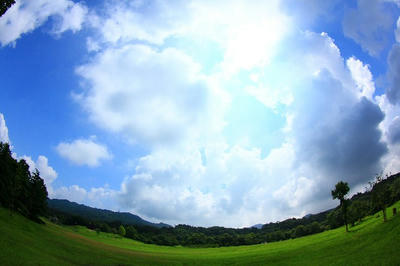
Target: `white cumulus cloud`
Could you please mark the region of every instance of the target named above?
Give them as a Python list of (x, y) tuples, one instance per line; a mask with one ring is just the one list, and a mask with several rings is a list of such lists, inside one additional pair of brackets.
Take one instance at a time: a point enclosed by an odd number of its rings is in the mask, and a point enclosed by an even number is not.
[(50, 17), (54, 17), (58, 22), (54, 27), (54, 33), (60, 34), (61, 33), (68, 30), (76, 31), (80, 30), (85, 16), (87, 12), (87, 8), (82, 3), (75, 3), (70, 0), (37, 0), (33, 1), (29, 0), (19, 0), (0, 18), (0, 41), (3, 46), (13, 43), (24, 34), (31, 32), (45, 23)]
[(384, 113), (385, 117), (381, 124), (379, 125), (381, 130), (383, 133), (383, 140), (387, 143), (388, 147), (388, 152), (382, 160), (382, 164), (384, 168), (384, 173), (396, 173), (400, 171), (400, 109), (398, 105), (395, 105), (390, 102), (387, 95), (384, 94), (380, 96), (376, 96), (376, 100)]
[(40, 155), (36, 161), (36, 162), (32, 160), (33, 159), (29, 156), (24, 155), (21, 159), (24, 159), (27, 163), (29, 165), (29, 169), (32, 174), (36, 169), (40, 172), (40, 177), (43, 179), (50, 197), (54, 194), (54, 190), (52, 186), (53, 181), (57, 178), (58, 175), (54, 168), (49, 165), (48, 162), (48, 158), (42, 155)]
[(88, 190), (77, 185), (72, 185), (70, 186), (63, 186), (56, 189), (55, 188), (51, 198), (64, 199), (74, 202), (87, 205), (88, 206), (117, 211), (119, 211), (118, 205), (116, 203), (116, 196), (118, 192), (110, 188), (106, 185), (102, 187), (92, 188)]
[(94, 15), (90, 19), (92, 27), (99, 31), (101, 38), (100, 42), (107, 46), (115, 46), (133, 43), (138, 41), (160, 46), (164, 44), (169, 38), (177, 38), (190, 45), (196, 45), (201, 49), (205, 41), (212, 43), (215, 47), (224, 51), (223, 58), (220, 66), (227, 74), (231, 74), (242, 69), (249, 69), (264, 64), (269, 61), (274, 52), (278, 48), (279, 42), (291, 27), (291, 21), (279, 11), (280, 0), (260, 1), (255, 4), (249, 4), (243, 1), (183, 1), (177, 0), (166, 3), (161, 1), (137, 2), (129, 2), (123, 1), (109, 7), (106, 16)]
[(121, 133), (133, 142), (143, 142), (148, 145), (174, 143), (190, 134), (196, 132), (192, 129), (200, 123), (209, 103), (210, 88), (205, 80), (199, 72), (199, 66), (183, 53), (175, 49), (171, 48), (158, 52), (147, 46), (139, 45), (128, 45), (122, 48), (115, 49), (111, 48), (98, 54), (91, 63), (79, 67), (77, 71), (88, 82), (82, 94), (77, 97), (80, 102), (88, 113), (91, 120), (100, 127), (113, 132)]
[(71, 30), (72, 32), (76, 32), (81, 30), (86, 16), (88, 12), (88, 10), (83, 4), (79, 3), (73, 3), (75, 4), (71, 4), (69, 8), (64, 11), (61, 16), (62, 18), (60, 23), (54, 29), (55, 33), (60, 34), (66, 31)]
[(134, 40), (139, 40), (161, 45), (167, 37), (171, 35), (176, 34), (185, 26), (184, 22), (187, 14), (190, 3), (189, 1), (170, 1), (168, 4), (160, 1), (150, 1), (146, 2), (138, 1), (120, 1), (107, 5), (107, 13), (106, 17), (94, 16), (91, 17), (92, 26), (98, 29), (103, 37), (103, 41), (109, 43), (125, 43)]
[(314, 181), (308, 178), (304, 177), (299, 177), (298, 179), (294, 179), (289, 181), (284, 185), (276, 191), (274, 192), (273, 196), (279, 200), (287, 203), (290, 208), (294, 208), (299, 207), (311, 199), (312, 199), (315, 192), (317, 188)]
[(78, 139), (71, 142), (62, 142), (58, 144), (56, 148), (59, 155), (68, 160), (74, 164), (79, 165), (86, 165), (90, 167), (94, 167), (99, 166), (102, 160), (108, 160), (112, 158), (112, 154), (108, 151), (107, 147), (101, 144), (97, 143), (92, 139)]
[(86, 189), (82, 188), (77, 185), (71, 185), (73, 186), (66, 187), (64, 186), (56, 189), (53, 196), (54, 198), (63, 199), (67, 199), (71, 201), (79, 203), (83, 203), (87, 195), (87, 193)]
[[(282, 164), (276, 164), (273, 158), (262, 158), (259, 149), (248, 149), (238, 146), (230, 148), (222, 143), (216, 143), (205, 147), (203, 155), (196, 144), (175, 152), (168, 150), (158, 150), (147, 156), (141, 158), (133, 176), (128, 178), (123, 182), (118, 198), (123, 207), (151, 219), (162, 220), (172, 223), (187, 223), (201, 225), (211, 225), (240, 226), (248, 225), (255, 220), (265, 219), (266, 213), (259, 213), (261, 207), (265, 201), (266, 209), (271, 203), (267, 196), (259, 202), (260, 198), (253, 195), (261, 196), (271, 192), (275, 186), (269, 174), (277, 174), (281, 169)], [(290, 160), (287, 152), (282, 149), (275, 153), (285, 156)], [(286, 165), (291, 164), (286, 160)]]
[(349, 69), (355, 82), (356, 82), (357, 86), (359, 89), (359, 95), (367, 98), (371, 101), (375, 91), (375, 86), (372, 75), (369, 69), (369, 65), (365, 65), (359, 60), (353, 57), (350, 57), (346, 62), (347, 66)]
[[(294, 30), (291, 19), (280, 13), (274, 0), (263, 2), (260, 6), (238, 1), (232, 3), (191, 1), (183, 3), (150, 2), (145, 16), (129, 3), (114, 7), (118, 16), (111, 14), (93, 20), (101, 35), (101, 40), (86, 39), (93, 58), (76, 70), (82, 78), (82, 91), (75, 93), (76, 98), (88, 115), (90, 121), (109, 132), (123, 136), (132, 143), (143, 145), (149, 152), (135, 160), (135, 169), (122, 183), (119, 191), (99, 190), (99, 195), (113, 195), (121, 207), (153, 220), (162, 220), (169, 223), (185, 223), (201, 225), (246, 226), (260, 222), (277, 220), (323, 210), (335, 205), (330, 196), (330, 189), (341, 179), (355, 186), (365, 183), (378, 171), (382, 169), (381, 160), (388, 151), (380, 126), (384, 122), (384, 113), (373, 97), (375, 89), (369, 66), (356, 58), (344, 59), (336, 43), (328, 34)], [(233, 124), (238, 116), (228, 117), (228, 111), (239, 107), (238, 113), (246, 112), (254, 106), (240, 106), (242, 96), (261, 104), (265, 113), (250, 113), (247, 123), (260, 125), (260, 135), (271, 136), (272, 121), (265, 122), (260, 118), (271, 109), (286, 123), (275, 129), (283, 137), (271, 148), (265, 148), (250, 141), (227, 141), (226, 125)], [(212, 68), (202, 66), (203, 61), (189, 50), (181, 48), (200, 40), (218, 50), (218, 57)], [(59, 193), (89, 203), (89, 191), (75, 186), (61, 188)], [(175, 6), (182, 4), (187, 13), (179, 18)], [(235, 106), (232, 99), (239, 99), (239, 104)]]
[(10, 143), (10, 140), (8, 134), (8, 128), (5, 121), (4, 116), (1, 112), (0, 114), (0, 141), (4, 143)]

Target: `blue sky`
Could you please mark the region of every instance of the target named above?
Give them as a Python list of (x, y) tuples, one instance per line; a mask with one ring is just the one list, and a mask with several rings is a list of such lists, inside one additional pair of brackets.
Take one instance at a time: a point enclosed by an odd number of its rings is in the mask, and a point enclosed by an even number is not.
[(376, 173), (394, 173), (400, 171), (400, 1), (394, 0), (319, 1), (315, 0), (227, 1), (123, 1), (20, 0), (0, 18), (0, 141), (11, 142), (15, 158), (27, 160), (32, 170), (38, 168), (45, 181), (51, 198), (64, 198), (96, 207), (132, 212), (152, 221), (208, 226), (215, 225), (239, 227), (296, 217), (334, 207), (337, 203), (330, 198), (330, 190), (340, 179), (349, 182), (353, 193), (360, 192)]

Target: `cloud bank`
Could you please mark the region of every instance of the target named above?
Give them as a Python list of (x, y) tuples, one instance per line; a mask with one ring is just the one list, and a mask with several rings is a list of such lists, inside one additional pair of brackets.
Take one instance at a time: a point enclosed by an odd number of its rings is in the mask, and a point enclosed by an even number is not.
[[(88, 188), (76, 185), (54, 188), (52, 195), (100, 207), (128, 210), (154, 221), (200, 225), (247, 226), (261, 222), (278, 220), (324, 210), (335, 206), (330, 196), (331, 188), (341, 179), (356, 187), (362, 186), (378, 172), (400, 170), (399, 57), (399, 45), (389, 43), (399, 34), (388, 7), (399, 5), (396, 1), (357, 1), (355, 6), (343, 5), (338, 1), (261, 1), (256, 4), (243, 1), (215, 2), (193, 1), (134, 1), (106, 2), (101, 12), (89, 12), (82, 3), (59, 0), (54, 8), (43, 14), (33, 10), (33, 5), (17, 6), (13, 12), (29, 10), (34, 18), (30, 24), (1, 39), (3, 45), (14, 42), (20, 35), (38, 27), (54, 15), (61, 18), (53, 32), (58, 34), (67, 30), (78, 31), (85, 22), (91, 31), (86, 40), (88, 55), (75, 70), (81, 87), (73, 90), (73, 97), (92, 125), (102, 133), (119, 139), (132, 155), (133, 166), (126, 175), (119, 177), (119, 185)], [(56, 150), (59, 155), (77, 166), (101, 167), (103, 162), (113, 157), (106, 144), (101, 144), (93, 138), (58, 143)], [(342, 25), (343, 34), (369, 55), (344, 57), (340, 45), (327, 33), (309, 29), (322, 21)], [(372, 55), (377, 61), (389, 48), (386, 80), (388, 84), (385, 94), (378, 95), (372, 66), (366, 62)], [(40, 166), (50, 183), (58, 176), (49, 166), (46, 157), (39, 157), (35, 165)], [(330, 15), (339, 11), (345, 15), (340, 22)], [(0, 119), (0, 129), (5, 127)]]
[[(259, 221), (283, 219), (333, 207), (329, 192), (334, 184), (340, 180), (346, 180), (352, 186), (362, 185), (382, 169), (382, 161), (389, 150), (381, 126), (385, 118), (385, 112), (374, 98), (375, 85), (370, 66), (355, 57), (344, 58), (334, 40), (326, 33), (317, 33), (293, 27), (294, 21), (303, 15), (295, 7), (282, 13), (280, 1), (264, 2), (257, 11), (256, 6), (236, 1), (226, 7), (230, 12), (219, 12), (220, 4), (195, 2), (173, 3), (167, 5), (154, 2), (145, 7), (124, 3), (113, 8), (116, 12), (94, 18), (92, 26), (97, 28), (101, 38), (95, 43), (90, 39), (93, 56), (89, 62), (77, 68), (77, 73), (83, 80), (82, 90), (74, 96), (86, 112), (90, 121), (105, 131), (123, 136), (131, 146), (142, 145), (150, 151), (138, 159), (133, 172), (124, 179), (119, 190), (112, 190), (112, 196), (118, 206), (157, 221), (203, 225), (244, 226)], [(375, 16), (379, 17), (384, 10), (379, 3), (367, 7), (361, 0), (356, 10), (349, 9), (343, 23), (346, 34), (357, 42), (370, 54), (377, 55), (383, 48), (375, 43), (375, 31), (382, 28), (386, 30), (391, 21), (383, 19), (382, 25), (358, 29), (358, 21), (352, 21), (351, 13), (358, 12), (362, 21), (367, 8), (373, 8)], [(238, 124), (230, 112), (237, 109), (255, 118), (246, 123), (251, 129), (235, 128), (241, 132), (239, 140), (226, 129)], [(198, 56), (204, 46), (195, 53), (185, 48), (191, 43), (196, 46), (199, 36), (210, 44), (206, 53), (219, 53), (219, 58), (206, 61)], [(268, 138), (263, 142), (253, 140), (253, 129), (266, 135), (270, 134), (271, 128), (281, 135), (279, 142), (272, 144)], [(335, 7), (336, 3), (326, 6), (313, 2), (315, 16), (329, 16), (326, 9)], [(258, 120), (261, 110), (284, 122), (275, 124), (270, 119)], [(215, 27), (197, 15), (205, 13)], [(72, 187), (64, 190), (81, 191), (87, 198), (88, 192)], [(185, 14), (176, 11), (177, 5), (186, 10)], [(253, 12), (265, 12), (269, 15), (254, 16)], [(253, 104), (243, 106), (243, 99), (247, 99)]]
[[(77, 72), (87, 82), (77, 99), (88, 113), (90, 120), (100, 128), (123, 135), (150, 148), (150, 153), (140, 158), (132, 175), (125, 178), (120, 189), (115, 195), (122, 207), (154, 220), (161, 220), (173, 223), (186, 223), (206, 225), (249, 225), (252, 221), (277, 219), (330, 207), (329, 191), (336, 182), (342, 179), (355, 186), (367, 182), (381, 167), (380, 161), (388, 150), (378, 126), (384, 120), (384, 114), (374, 100), (375, 85), (368, 65), (354, 57), (346, 59), (341, 56), (340, 50), (326, 33), (301, 32), (288, 29), (289, 35), (280, 35), (272, 43), (296, 41), (279, 59), (274, 57), (280, 50), (274, 50), (270, 43), (259, 44), (269, 52), (262, 61), (231, 61), (230, 57), (236, 54), (230, 47), (251, 48), (234, 37), (229, 44), (221, 40), (224, 53), (213, 72), (206, 75), (192, 54), (174, 47), (162, 47), (156, 50), (148, 45), (131, 44), (131, 40), (142, 40), (144, 35), (117, 37), (119, 46), (112, 42), (99, 50), (91, 62), (78, 68)], [(285, 137), (278, 147), (265, 152), (250, 142), (228, 143), (223, 128), (233, 122), (225, 115), (233, 108), (237, 108), (232, 101), (238, 95), (246, 95), (265, 107), (274, 111), (283, 107), (286, 123), (279, 129)], [(207, 136), (204, 125), (213, 124), (208, 116), (203, 116), (210, 108), (210, 95), (227, 97), (213, 103), (222, 103), (220, 109), (213, 109), (213, 115), (220, 118), (212, 136)], [(249, 71), (246, 78), (251, 82), (251, 87), (234, 87), (228, 79), (243, 79), (243, 71)], [(273, 91), (279, 91), (280, 100), (272, 102), (267, 100)], [(171, 33), (167, 30), (158, 41), (146, 40), (160, 45)], [(123, 20), (119, 17), (118, 24), (127, 23), (121, 28), (128, 27), (133, 23), (131, 19)], [(210, 12), (214, 6), (200, 6)], [(209, 31), (205, 28), (204, 35), (209, 36)], [(275, 75), (274, 69), (279, 69), (279, 75)], [(235, 68), (228, 66), (230, 61)], [(213, 94), (216, 90), (222, 94)], [(144, 26), (143, 31), (149, 30)]]
[(19, 159), (24, 159), (27, 163), (29, 165), (29, 169), (32, 174), (36, 169), (40, 172), (40, 177), (43, 179), (47, 189), (49, 196), (49, 197), (53, 197), (54, 193), (54, 190), (52, 185), (53, 181), (57, 178), (58, 175), (54, 168), (49, 165), (48, 163), (48, 159), (46, 156), (40, 155), (36, 161), (36, 162), (32, 160), (33, 159), (29, 156), (24, 155)]

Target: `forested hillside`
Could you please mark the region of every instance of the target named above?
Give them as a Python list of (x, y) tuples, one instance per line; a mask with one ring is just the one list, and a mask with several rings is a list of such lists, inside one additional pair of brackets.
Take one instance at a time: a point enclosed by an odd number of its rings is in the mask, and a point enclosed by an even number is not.
[(36, 221), (40, 221), (38, 217), (47, 213), (47, 191), (44, 182), (37, 169), (31, 174), (29, 167), (25, 160), (23, 159), (18, 160), (13, 158), (9, 144), (0, 142), (0, 205), (13, 211), (18, 212), (27, 217)]
[[(161, 227), (170, 227), (170, 225), (162, 223), (152, 223), (143, 219), (136, 215), (126, 212), (118, 212), (90, 207), (65, 200), (57, 199), (48, 199), (49, 214), (54, 214), (61, 217), (64, 214), (74, 216), (79, 216), (82, 218), (94, 221), (113, 222), (118, 221), (123, 224), (134, 225), (146, 226)], [(73, 221), (68, 222), (73, 224)]]
[[(343, 208), (337, 208), (316, 214), (311, 214), (299, 219), (292, 218), (279, 222), (264, 224), (260, 230), (254, 227), (237, 229), (216, 226), (207, 228), (181, 224), (174, 227), (162, 223), (156, 224), (144, 220), (138, 216), (128, 213), (97, 209), (64, 200), (48, 200), (46, 187), (37, 169), (32, 174), (25, 160), (18, 160), (13, 157), (8, 143), (0, 143), (0, 204), (4, 207), (37, 221), (40, 215), (47, 216), (54, 222), (69, 225), (82, 225), (97, 231), (117, 233), (124, 236), (147, 243), (172, 246), (177, 245), (210, 247), (247, 245), (271, 242), (295, 238), (317, 233), (342, 226), (344, 222)], [(363, 217), (382, 210), (383, 221), (387, 220), (386, 208), (400, 199), (400, 174), (384, 177), (378, 176), (366, 192), (357, 194), (350, 199), (344, 199), (347, 218), (347, 222), (352, 226), (362, 222)]]
[[(249, 246), (214, 248), (202, 248), (170, 247), (145, 244), (113, 234), (94, 231), (81, 226), (60, 226), (45, 220), (46, 225), (41, 225), (31, 222), (18, 214), (10, 216), (8, 210), (0, 208), (0, 265), (156, 265), (399, 265), (398, 247), (400, 232), (400, 217), (393, 216), (388, 211), (388, 221), (384, 223), (377, 215), (366, 217), (362, 224), (350, 229), (350, 233), (346, 233), (343, 227), (317, 234), (292, 240)], [(387, 209), (400, 208), (400, 202)]]
[[(344, 224), (342, 209), (339, 207), (316, 214), (309, 214), (302, 218), (290, 218), (283, 221), (264, 224), (260, 230), (254, 227), (237, 229), (215, 226), (206, 228), (181, 224), (174, 227), (161, 226), (165, 224), (139, 223), (145, 220), (131, 214), (114, 212), (92, 208), (63, 200), (50, 200), (49, 204), (51, 208), (49, 215), (61, 223), (71, 225), (82, 225), (98, 231), (118, 233), (123, 228), (126, 237), (148, 243), (173, 246), (175, 245), (208, 247), (247, 245), (272, 242), (300, 237), (340, 227)], [(362, 222), (362, 218), (383, 209), (400, 199), (400, 174), (384, 177), (379, 176), (375, 182), (371, 183), (366, 192), (357, 194), (350, 199), (346, 199), (348, 214), (347, 220), (351, 227)]]

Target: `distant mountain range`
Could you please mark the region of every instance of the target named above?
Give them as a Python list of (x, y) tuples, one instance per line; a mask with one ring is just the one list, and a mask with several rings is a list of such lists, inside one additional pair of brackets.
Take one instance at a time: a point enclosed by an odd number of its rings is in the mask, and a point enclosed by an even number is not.
[(92, 220), (99, 221), (108, 222), (119, 221), (125, 224), (145, 226), (150, 226), (159, 228), (166, 227), (171, 227), (170, 225), (163, 223), (154, 223), (147, 221), (136, 215), (126, 212), (118, 212), (90, 207), (63, 199), (48, 199), (48, 209), (68, 214), (78, 216)]

